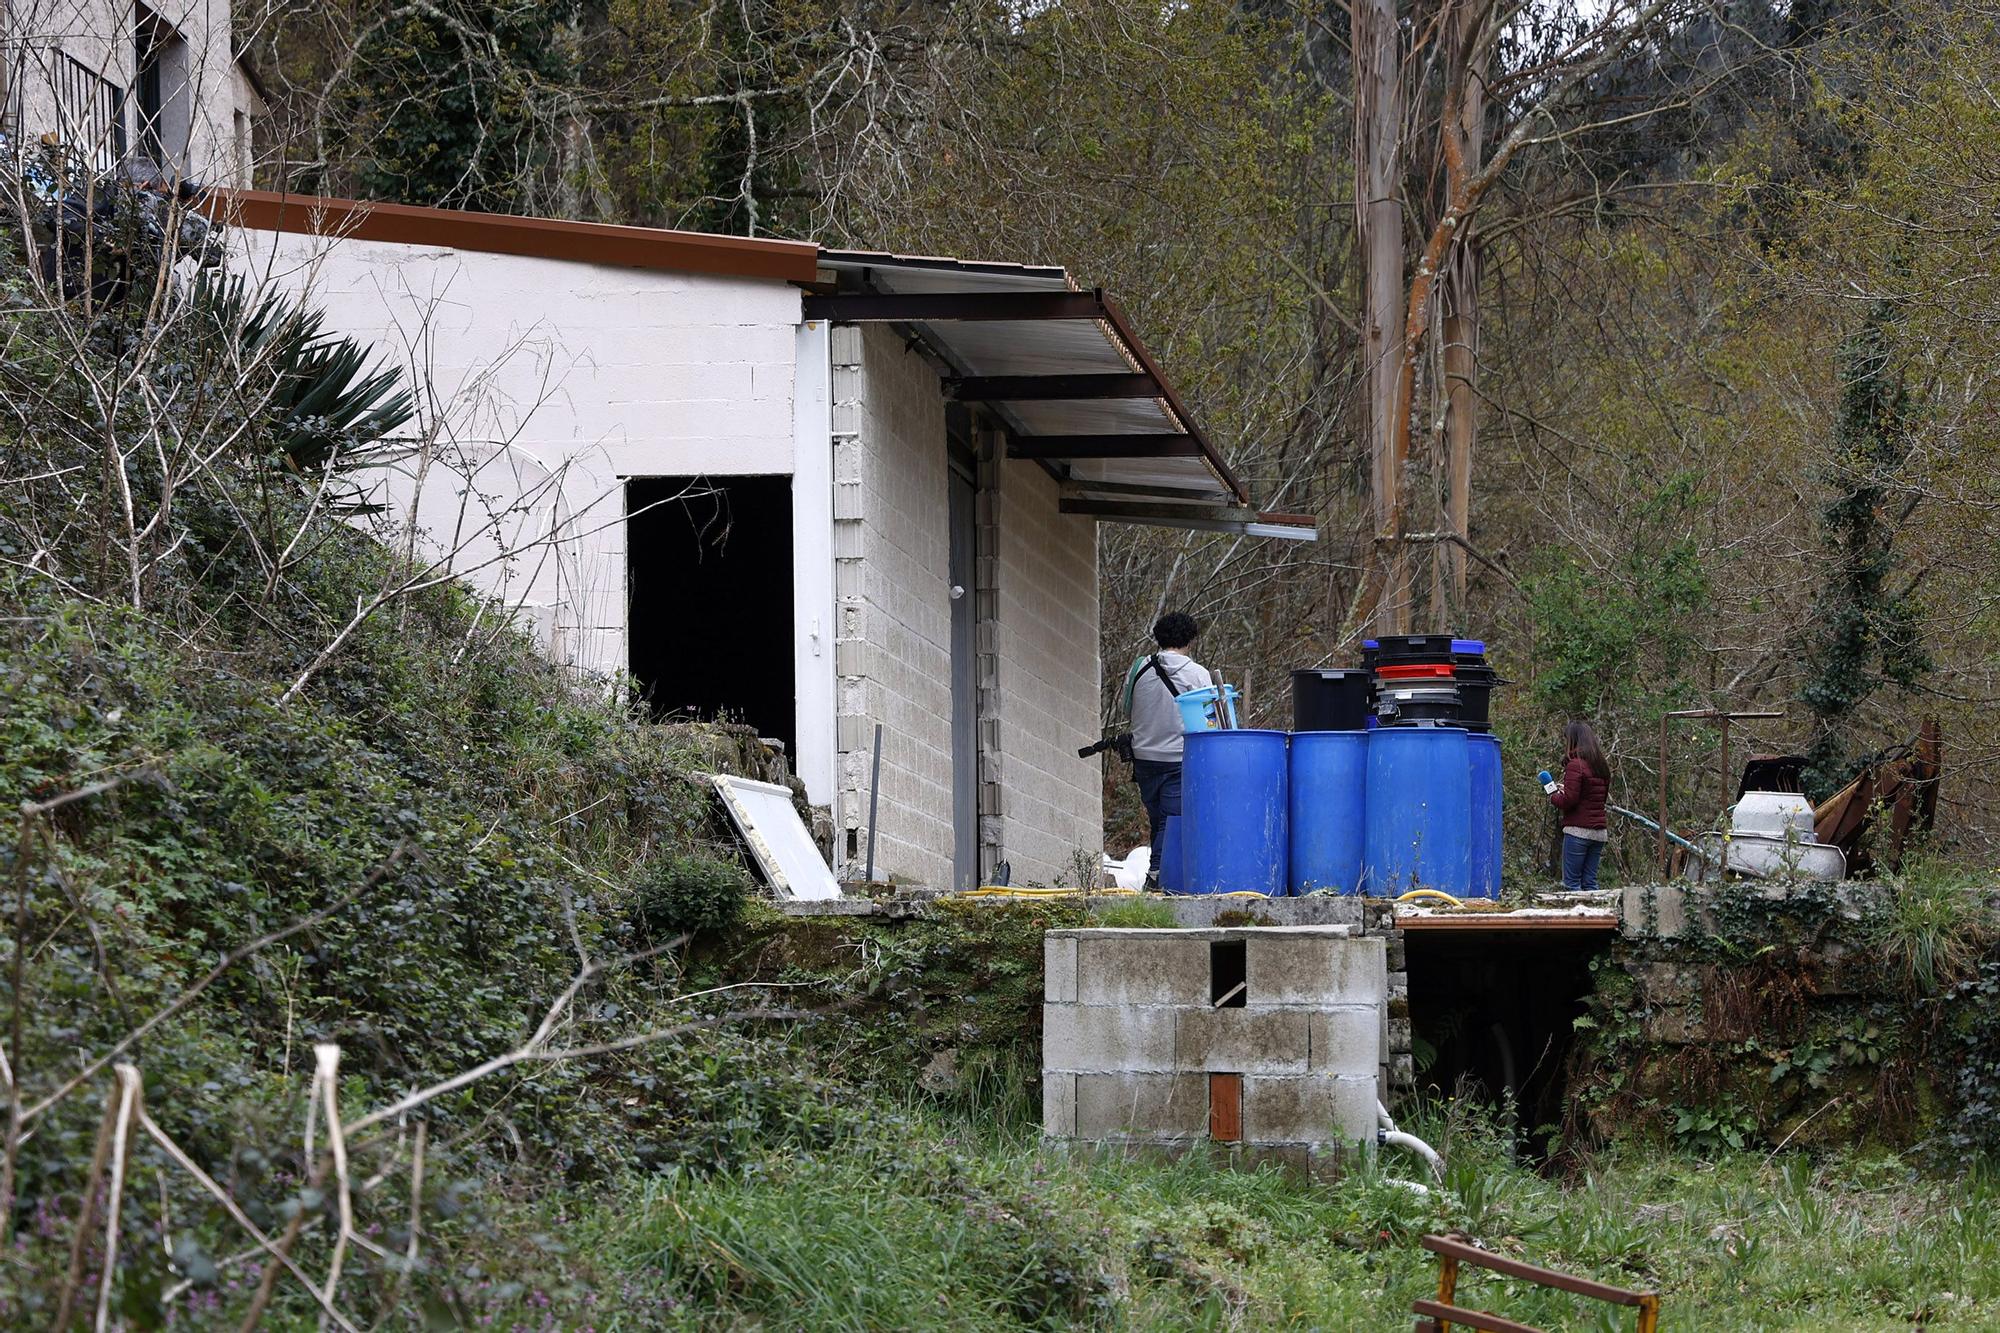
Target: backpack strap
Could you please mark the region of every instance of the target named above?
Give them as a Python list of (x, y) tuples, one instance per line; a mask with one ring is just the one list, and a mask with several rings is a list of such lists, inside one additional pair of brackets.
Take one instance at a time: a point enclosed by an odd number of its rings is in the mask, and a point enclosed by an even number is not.
[(1152, 669), (1159, 677), (1171, 697), (1176, 698), (1183, 692), (1175, 684), (1171, 676), (1164, 667), (1158, 653), (1153, 653), (1148, 660)]

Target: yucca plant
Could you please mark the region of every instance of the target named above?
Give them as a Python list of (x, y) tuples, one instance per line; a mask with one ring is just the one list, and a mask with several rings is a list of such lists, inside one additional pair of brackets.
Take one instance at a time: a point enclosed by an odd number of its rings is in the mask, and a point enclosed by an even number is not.
[(209, 329), (235, 343), (243, 364), (260, 366), (275, 381), (260, 410), (270, 421), (271, 461), (316, 486), (326, 481), (332, 506), (344, 513), (376, 513), (383, 507), (367, 503), (356, 473), (390, 464), (409, 454), (410, 447), (389, 437), (414, 417), (414, 399), (396, 366), (370, 370), (371, 348), (326, 329), (324, 313), (282, 293), (265, 294), (253, 304), (243, 276), (204, 273), (197, 283), (193, 301)]

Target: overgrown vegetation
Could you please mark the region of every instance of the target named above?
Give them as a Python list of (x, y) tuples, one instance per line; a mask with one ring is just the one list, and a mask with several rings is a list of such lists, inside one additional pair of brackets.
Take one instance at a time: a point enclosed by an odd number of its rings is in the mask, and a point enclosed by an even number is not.
[(1904, 1147), (1933, 1162), (1957, 1160), (1973, 1145), (1991, 1145), (1995, 1081), (1984, 1046), (2000, 1020), (1991, 978), (1997, 907), (1990, 879), (1930, 864), (1877, 884), (1768, 886), (1745, 884), (1688, 891), (1688, 928), (1676, 937), (1624, 941), (1593, 962), (1594, 989), (1578, 1022), (1580, 1041), (1570, 1074), (1572, 1142), (1646, 1138), (1711, 1156), (1756, 1147), (1800, 1146), (1822, 1151), (1861, 1141)]

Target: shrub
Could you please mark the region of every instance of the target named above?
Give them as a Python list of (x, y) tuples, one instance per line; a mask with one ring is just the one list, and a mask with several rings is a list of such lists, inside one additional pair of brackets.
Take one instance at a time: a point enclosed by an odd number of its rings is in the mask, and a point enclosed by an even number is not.
[(727, 929), (739, 920), (753, 888), (746, 873), (736, 864), (698, 855), (668, 857), (651, 866), (638, 885), (638, 900), (635, 907), (636, 924), (649, 939), (661, 942), (675, 936)]
[(1992, 922), (1979, 882), (1967, 873), (1920, 867), (1888, 880), (1893, 893), (1887, 906), (1874, 923), (1873, 937), (1884, 967), (1914, 995), (1929, 995), (1964, 979), (1993, 935)]

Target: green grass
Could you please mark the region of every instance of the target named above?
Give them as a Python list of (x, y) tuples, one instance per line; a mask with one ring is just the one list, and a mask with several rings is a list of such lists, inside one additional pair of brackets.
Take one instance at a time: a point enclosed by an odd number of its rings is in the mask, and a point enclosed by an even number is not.
[[(1407, 1326), (1410, 1302), (1435, 1290), (1435, 1262), (1417, 1243), (1422, 1233), (1460, 1227), (1507, 1254), (1618, 1284), (1662, 1290), (1668, 1330), (1899, 1329), (1922, 1323), (2000, 1325), (2000, 1181), (1984, 1171), (1942, 1180), (1891, 1154), (1814, 1159), (1745, 1154), (1714, 1161), (1621, 1149), (1551, 1179), (1507, 1160), (1498, 1138), (1472, 1115), (1435, 1118), (1422, 1128), (1452, 1156), (1448, 1191), (1426, 1199), (1390, 1181), (1412, 1165), (1392, 1154), (1325, 1184), (1279, 1170), (1233, 1171), (1198, 1153), (1178, 1161), (1105, 1155), (1041, 1143), (1030, 1128), (985, 1133), (965, 1120), (916, 1109), (859, 1120), (848, 1138), (816, 1152), (773, 1151), (724, 1173), (630, 1179), (598, 1197), (565, 1231), (584, 1267), (574, 1289), (619, 1293), (619, 1313), (591, 1300), (597, 1329), (757, 1327), (832, 1329), (1011, 1327), (1388, 1329)], [(1462, 1299), (1551, 1330), (1630, 1327), (1630, 1314), (1499, 1278), (1467, 1276)]]

